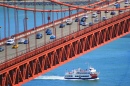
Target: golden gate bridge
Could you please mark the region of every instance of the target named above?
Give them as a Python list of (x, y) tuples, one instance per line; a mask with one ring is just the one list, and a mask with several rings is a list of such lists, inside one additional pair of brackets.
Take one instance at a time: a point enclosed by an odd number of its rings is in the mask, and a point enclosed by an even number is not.
[[(54, 9), (54, 5), (52, 3), (52, 9), (54, 10), (38, 9), (36, 7), (36, 0), (33, 1), (34, 5), (34, 8), (28, 8), (26, 5), (27, 0), (23, 0), (24, 6), (20, 7), (15, 4), (18, 1), (13, 1), (14, 5), (10, 5), (5, 2), (7, 1), (3, 1), (0, 5), (3, 9), (4, 16), (4, 32), (5, 38), (0, 39), (0, 46), (4, 46), (5, 50), (2, 52), (0, 52), (1, 61), (0, 62), (0, 86), (18, 86), (31, 80), (47, 72), (76, 58), (83, 54), (88, 52), (114, 40), (127, 34), (129, 34), (130, 30), (130, 6), (126, 4), (123, 0), (113, 0), (109, 1), (107, 0), (103, 0), (83, 6), (75, 5), (72, 3), (68, 3), (60, 2), (57, 0), (48, 0), (49, 2), (54, 3), (58, 5), (60, 5), (60, 9)], [(15, 21), (15, 32), (16, 32), (13, 36), (15, 39), (15, 43), (18, 43), (19, 38), (25, 38), (29, 40), (29, 43), (25, 45), (21, 45), (17, 48), (12, 50), (10, 46), (5, 45), (6, 41), (10, 38), (6, 36), (6, 19), (10, 20), (9, 15), (8, 8), (14, 9)], [(82, 26), (78, 23), (80, 22), (75, 22), (71, 25), (67, 25), (63, 28), (59, 28), (60, 23), (61, 24), (65, 24), (66, 19), (68, 18), (72, 18), (73, 20), (76, 18), (80, 18), (85, 14), (89, 15), (89, 17), (88, 21), (92, 21), (94, 24), (91, 26)], [(40, 26), (36, 26), (37, 19), (36, 14), (36, 12), (42, 12), (40, 13), (48, 12), (48, 23)], [(24, 10), (24, 16), (25, 16), (23, 20), (24, 24), (24, 32), (19, 32), (17, 27), (18, 27), (19, 22), (18, 20), (19, 16), (17, 12), (20, 10)], [(34, 15), (33, 20), (34, 18), (34, 28), (27, 30), (27, 22), (28, 18), (27, 11), (32, 11)], [(51, 41), (50, 40), (48, 35), (47, 37), (45, 33), (48, 28), (52, 28), (51, 30), (56, 37), (57, 38)], [(97, 14), (99, 18), (98, 22), (94, 23), (94, 18), (91, 17), (93, 13), (97, 11), (101, 13)], [(61, 12), (61, 14), (62, 18), (55, 20), (54, 21), (54, 16), (53, 12), (57, 12), (57, 17), (59, 12)], [(39, 40), (35, 38), (35, 36), (38, 32), (42, 32), (43, 34), (43, 38)], [(113, 6), (116, 2), (117, 3), (121, 5), (121, 7), (117, 8)], [(108, 15), (111, 11), (115, 11), (117, 15)], [(67, 12), (65, 11), (69, 11), (69, 15), (65, 17), (62, 13)], [(102, 16), (106, 16), (109, 18), (106, 20), (102, 21)], [(72, 9), (78, 11), (74, 14), (71, 14)], [(108, 14), (103, 12), (108, 11)], [(64, 9), (63, 6), (67, 6)], [(6, 13), (6, 9), (7, 11), (7, 15), (5, 15)], [(45, 16), (41, 16), (44, 18), (45, 20)], [(51, 17), (53, 21), (50, 21)], [(9, 25), (12, 22), (8, 22)], [(49, 15), (51, 12), (52, 16)], [(0, 27), (1, 30), (3, 27)], [(41, 2), (45, 2), (44, 0)], [(9, 31), (11, 30), (9, 27)], [(124, 11), (122, 12), (119, 11)], [(8, 35), (10, 34), (9, 32)]]

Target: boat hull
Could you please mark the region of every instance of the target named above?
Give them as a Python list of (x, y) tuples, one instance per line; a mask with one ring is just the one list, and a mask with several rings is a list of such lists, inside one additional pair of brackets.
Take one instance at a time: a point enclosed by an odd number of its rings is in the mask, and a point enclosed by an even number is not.
[(74, 79), (72, 80), (77, 79), (85, 80), (90, 79), (98, 79), (96, 78), (91, 78), (87, 77), (89, 78), (63, 78), (66, 79)]

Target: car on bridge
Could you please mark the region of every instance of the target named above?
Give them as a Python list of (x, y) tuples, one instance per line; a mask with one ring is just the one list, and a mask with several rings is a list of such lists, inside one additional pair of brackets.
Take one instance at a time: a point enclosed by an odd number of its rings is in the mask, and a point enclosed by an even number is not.
[(87, 20), (88, 16), (87, 13), (86, 15), (85, 13), (82, 17), (82, 18), (86, 18)]
[(123, 12), (123, 10), (119, 10), (119, 12)]
[(52, 35), (52, 33), (51, 29), (47, 29), (46, 32), (47, 35)]
[(105, 13), (109, 13), (110, 12), (106, 10)]
[(8, 39), (6, 42), (7, 45), (11, 45), (14, 44), (14, 39), (10, 38), (12, 39)]
[(71, 25), (73, 22), (72, 18), (68, 18), (67, 20), (66, 18), (66, 23), (67, 25)]
[(51, 35), (50, 38), (51, 39), (55, 39), (57, 37), (55, 35)]
[(104, 16), (102, 18), (103, 21), (107, 20), (107, 18), (108, 17)]
[(12, 47), (12, 49), (15, 49), (19, 47), (19, 45), (18, 44), (14, 44)]
[(77, 17), (76, 16), (75, 22), (79, 22), (81, 20)]
[(97, 14), (101, 14), (101, 10), (100, 12), (98, 9)]
[(83, 22), (82, 25), (83, 26), (87, 26), (90, 25), (86, 22)]
[(97, 17), (97, 13), (93, 13), (92, 16), (92, 18), (96, 18)]
[(92, 26), (93, 24), (93, 22), (89, 22), (89, 26)]
[(94, 22), (98, 22), (99, 20), (100, 19), (96, 18), (95, 17)]
[(24, 44), (29, 44), (29, 40), (26, 39), (24, 42)]
[(129, 4), (129, 1), (127, 0), (125, 2), (125, 4)]
[(79, 25), (82, 25), (84, 23), (81, 21), (80, 20)]
[(2, 47), (0, 47), (0, 52), (4, 51), (4, 48)]
[(62, 22), (59, 27), (60, 28), (64, 28), (65, 26)]
[(84, 18), (81, 18), (81, 22), (86, 22), (86, 18), (82, 17)]
[(24, 44), (25, 38), (21, 38), (18, 40), (18, 44)]
[(43, 37), (42, 33), (37, 33), (36, 35), (36, 39), (41, 39)]
[(110, 15), (115, 15), (116, 14), (115, 11), (111, 11)]

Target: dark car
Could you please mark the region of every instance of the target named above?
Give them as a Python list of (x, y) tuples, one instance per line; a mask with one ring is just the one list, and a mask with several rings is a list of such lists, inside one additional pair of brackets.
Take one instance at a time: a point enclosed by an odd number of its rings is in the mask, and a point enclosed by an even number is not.
[(119, 12), (123, 12), (123, 10), (119, 10)]
[(81, 18), (81, 22), (86, 22), (86, 18), (82, 17), (84, 18)]
[(52, 35), (52, 31), (50, 30), (48, 30), (46, 34), (48, 35)]
[(79, 18), (77, 18), (76, 17), (75, 22), (79, 22)]
[(50, 38), (51, 39), (55, 39), (57, 37), (55, 35), (51, 35)]
[(91, 22), (90, 21), (89, 26), (92, 26), (94, 24)]
[(97, 14), (101, 14), (101, 11), (97, 11)]
[(116, 14), (113, 10), (110, 14), (111, 15), (115, 15)]
[(110, 12), (106, 10), (105, 13), (109, 13)]
[(59, 28), (62, 28), (66, 26), (64, 24), (60, 24)]
[(51, 29), (47, 29), (46, 32), (47, 33), (49, 31), (51, 31)]
[(0, 47), (0, 52), (4, 51), (4, 48), (2, 47)]
[(40, 39), (44, 36), (40, 33), (37, 33), (36, 35), (36, 39)]
[(26, 39), (24, 42), (24, 44), (29, 44), (29, 40)]
[(84, 23), (81, 21), (80, 20), (79, 25), (82, 25)]
[(114, 7), (119, 8), (120, 8), (120, 4), (118, 4)]

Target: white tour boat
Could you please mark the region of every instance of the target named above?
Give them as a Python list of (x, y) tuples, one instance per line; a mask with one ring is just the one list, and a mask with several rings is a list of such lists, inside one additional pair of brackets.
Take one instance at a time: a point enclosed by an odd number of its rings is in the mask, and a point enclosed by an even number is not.
[(64, 78), (67, 79), (97, 79), (99, 74), (100, 73), (95, 71), (97, 70), (92, 67), (87, 68), (89, 69), (84, 70), (80, 68), (72, 70), (71, 72), (66, 72)]

